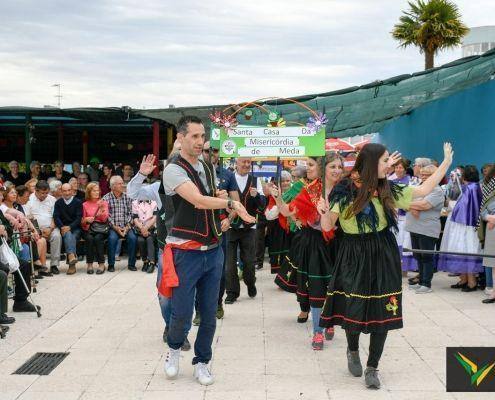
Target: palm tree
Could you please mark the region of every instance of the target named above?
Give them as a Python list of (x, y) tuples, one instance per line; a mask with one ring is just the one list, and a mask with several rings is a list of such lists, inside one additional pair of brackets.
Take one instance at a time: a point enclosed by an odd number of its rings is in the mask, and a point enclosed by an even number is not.
[(413, 45), (419, 47), (421, 53), (425, 53), (425, 69), (429, 69), (434, 67), (434, 56), (440, 50), (457, 46), (461, 43), (462, 38), (469, 32), (469, 28), (462, 22), (460, 13), (456, 4), (447, 0), (416, 0), (416, 2), (408, 2), (410, 9), (405, 11), (391, 33), (394, 39), (400, 41), (400, 47), (406, 47)]

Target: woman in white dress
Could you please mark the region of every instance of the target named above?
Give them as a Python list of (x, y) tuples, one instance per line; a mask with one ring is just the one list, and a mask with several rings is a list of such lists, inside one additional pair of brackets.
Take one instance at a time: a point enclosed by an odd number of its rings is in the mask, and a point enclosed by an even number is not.
[[(462, 188), (462, 193), (455, 206), (445, 227), (440, 250), (443, 251), (469, 253), (480, 253), (481, 248), (476, 228), (479, 217), (479, 213), (481, 202), (481, 191), (479, 183), (479, 173), (477, 168), (473, 165), (469, 165), (464, 168), (462, 179), (463, 183)], [(477, 290), (476, 274), (483, 271), (482, 262), (481, 257), (468, 257), (442, 254), (439, 259), (438, 270), (460, 274), (460, 280), (450, 287), (457, 289), (462, 289), (463, 292), (469, 292)]]

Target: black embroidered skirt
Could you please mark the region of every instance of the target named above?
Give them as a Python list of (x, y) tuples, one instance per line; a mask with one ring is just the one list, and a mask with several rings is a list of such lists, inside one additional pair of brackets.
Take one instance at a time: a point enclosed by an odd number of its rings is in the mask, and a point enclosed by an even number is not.
[[(295, 266), (298, 264), (298, 253), (294, 246), (291, 246), (288, 253), (281, 258), (281, 264), (278, 272), (275, 278), (275, 283), (283, 290), (291, 293), (295, 293), (297, 288), (297, 270)], [(297, 243), (300, 239), (302, 235), (302, 230), (298, 230), (291, 234), (291, 244)]]
[(326, 291), (330, 277), (330, 272), (333, 266), (331, 252), (333, 242), (328, 243), (324, 241), (321, 231), (307, 227), (302, 229), (301, 234), (297, 240), (292, 240), (291, 249), (298, 256), (293, 262), (296, 273), (296, 281), (297, 287), (296, 292), (298, 302), (307, 307), (308, 305), (315, 308), (321, 308), (326, 298)]
[(382, 332), (403, 327), (402, 312), (402, 280), (400, 256), (395, 236), (386, 229), (378, 233), (360, 234), (353, 235), (344, 233), (340, 236), (335, 264), (328, 287), (327, 295), (320, 321), (321, 327), (329, 327), (339, 325), (346, 329), (365, 333), (376, 332)]
[(284, 261), (285, 257), (289, 252), (292, 234), (285, 231), (280, 225), (278, 219), (274, 221), (270, 221), (268, 225), (267, 235), (268, 239), (268, 251), (270, 259), (271, 271), (272, 274), (277, 274), (279, 271), (283, 261)]

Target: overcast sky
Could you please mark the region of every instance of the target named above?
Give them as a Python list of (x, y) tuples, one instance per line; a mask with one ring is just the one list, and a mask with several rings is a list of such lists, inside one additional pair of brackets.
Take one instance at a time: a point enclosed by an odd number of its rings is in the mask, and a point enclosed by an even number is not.
[[(62, 83), (62, 107), (94, 106), (99, 107), (128, 105), (135, 108), (153, 108), (231, 103), (271, 96), (283, 97), (330, 91), (423, 69), (423, 56), (415, 49), (400, 49), (389, 33), (408, 3), (404, 0), (251, 0), (247, 1), (185, 0), (77, 0), (16, 0), (2, 3), (0, 18), (0, 106), (22, 105), (39, 106), (56, 104), (54, 83)], [(467, 26), (495, 25), (495, 0), (456, 0)], [(460, 48), (438, 55), (436, 65), (462, 57)]]

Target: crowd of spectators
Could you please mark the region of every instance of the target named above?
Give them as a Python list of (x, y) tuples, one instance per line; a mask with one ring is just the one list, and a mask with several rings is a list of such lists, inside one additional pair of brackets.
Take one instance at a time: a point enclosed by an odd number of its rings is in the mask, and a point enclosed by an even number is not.
[[(101, 274), (115, 271), (115, 262), (120, 256), (121, 246), (124, 241), (128, 257), (128, 270), (136, 271), (136, 252), (138, 248), (143, 262), (142, 271), (153, 274), (157, 259), (156, 233), (155, 235), (157, 206), (155, 202), (132, 200), (126, 195), (126, 185), (135, 173), (132, 163), (119, 166), (104, 164), (101, 168), (98, 159), (92, 159), (90, 164), (84, 171), (76, 161), (72, 165), (72, 174), (65, 170), (63, 161), (57, 161), (51, 165), (42, 165), (35, 160), (30, 164), (29, 173), (20, 172), (18, 161), (10, 161), (7, 171), (0, 171), (0, 234), (15, 252), (20, 264), (20, 270), (28, 286), (27, 292), (18, 274), (14, 272), (12, 288), (8, 286), (9, 266), (0, 263), (0, 323), (2, 336), (7, 329), (4, 325), (14, 323), (16, 319), (7, 315), (7, 300), (9, 292), (14, 301), (13, 312), (35, 312), (37, 308), (27, 300), (32, 285), (40, 284), (39, 280), (60, 274), (63, 270), (68, 275), (74, 275), (78, 269), (78, 263), (86, 259), (86, 274)], [(108, 255), (105, 264), (105, 251)]]
[[(409, 279), (410, 288), (418, 294), (432, 293), (432, 280), (435, 272), (440, 271), (448, 272), (449, 276), (458, 277), (458, 282), (451, 285), (451, 289), (459, 289), (463, 292), (472, 292), (482, 288), (487, 296), (482, 302), (486, 304), (495, 303), (495, 293), (493, 286), (495, 259), (488, 257), (482, 257), (483, 251), (487, 254), (495, 254), (495, 164), (485, 164), (480, 170), (474, 165), (460, 165), (453, 169), (450, 175), (431, 193), (423, 199), (413, 201), (409, 210), (399, 210), (399, 231), (396, 236), (400, 248), (409, 248), (427, 251), (423, 253), (402, 252), (403, 271), (418, 271), (417, 275)], [(389, 173), (389, 179), (396, 182), (411, 185), (419, 185), (434, 173), (438, 165), (437, 161), (424, 157), (414, 159), (414, 164), (404, 159), (397, 163)], [(428, 252), (439, 250), (444, 253), (437, 255)]]

